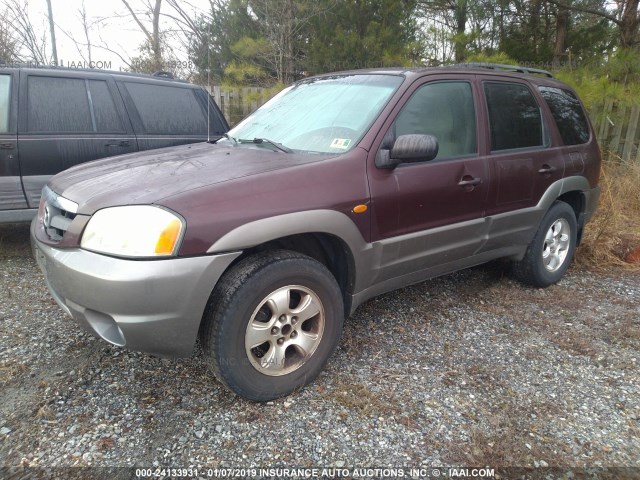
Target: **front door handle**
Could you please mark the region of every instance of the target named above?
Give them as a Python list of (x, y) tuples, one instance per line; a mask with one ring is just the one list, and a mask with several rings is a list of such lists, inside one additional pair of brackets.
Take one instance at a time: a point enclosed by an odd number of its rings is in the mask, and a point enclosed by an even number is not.
[(10, 142), (3, 142), (5, 143), (0, 143), (0, 149), (13, 149), (15, 148), (15, 144)]
[(474, 187), (482, 183), (482, 179), (478, 177), (473, 177), (469, 175), (465, 175), (458, 183), (458, 186), (466, 188), (470, 187)]
[(128, 140), (125, 140), (121, 141), (113, 143), (109, 143), (105, 144), (105, 147), (126, 147), (130, 146), (130, 142)]
[(558, 168), (545, 164), (538, 170), (538, 172), (539, 174), (548, 175), (553, 173), (558, 170), (556, 169)]

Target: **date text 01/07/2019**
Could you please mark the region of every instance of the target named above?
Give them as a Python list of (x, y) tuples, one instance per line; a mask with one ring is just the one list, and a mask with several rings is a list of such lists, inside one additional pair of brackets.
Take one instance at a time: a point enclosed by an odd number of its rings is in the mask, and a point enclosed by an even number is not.
[(173, 468), (135, 469), (136, 478), (155, 478), (159, 477), (186, 478), (204, 477), (211, 478), (251, 478), (260, 477), (293, 478), (374, 478), (438, 478), (442, 477), (457, 478), (481, 478), (490, 479), (495, 478), (495, 470), (490, 468), (345, 468), (330, 467), (326, 468)]

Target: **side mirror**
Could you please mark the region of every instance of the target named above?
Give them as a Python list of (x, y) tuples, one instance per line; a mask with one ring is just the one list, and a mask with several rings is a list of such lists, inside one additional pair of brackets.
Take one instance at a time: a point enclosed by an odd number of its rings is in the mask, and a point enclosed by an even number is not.
[(417, 162), (433, 160), (437, 156), (439, 147), (438, 142), (436, 137), (431, 135), (417, 134), (400, 135), (395, 141), (391, 150), (380, 149), (376, 158), (376, 165), (380, 168), (391, 169), (402, 163)]
[(390, 158), (396, 160), (403, 162), (420, 161), (428, 161), (433, 159), (437, 156), (439, 147), (438, 142), (436, 137), (431, 135), (415, 134), (401, 135), (397, 138), (390, 153)]

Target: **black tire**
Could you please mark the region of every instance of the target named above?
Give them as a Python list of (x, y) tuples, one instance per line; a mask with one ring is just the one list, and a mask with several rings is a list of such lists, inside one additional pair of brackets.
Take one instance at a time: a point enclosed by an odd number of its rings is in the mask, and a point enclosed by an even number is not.
[[(325, 266), (310, 257), (294, 252), (279, 250), (251, 256), (244, 259), (223, 275), (213, 292), (203, 318), (202, 340), (204, 351), (214, 374), (226, 387), (242, 397), (256, 401), (267, 401), (284, 396), (302, 388), (314, 380), (322, 370), (338, 344), (344, 320), (343, 297), (335, 279)], [(290, 305), (295, 304), (297, 294), (301, 305), (303, 299), (314, 299), (314, 307), (320, 303), (320, 313), (308, 320), (298, 320), (294, 313), (278, 316), (265, 300), (275, 293), (285, 291)], [(269, 317), (265, 324), (280, 327), (278, 336), (270, 337), (269, 343), (249, 350), (244, 344), (249, 331), (249, 323), (257, 324)], [(282, 361), (282, 371), (269, 374), (263, 373), (278, 362), (266, 363), (267, 367), (260, 365), (271, 353), (284, 351), (290, 356)], [(315, 345), (305, 357), (294, 343), (302, 340), (306, 333), (316, 336)], [(285, 315), (289, 318), (289, 327), (279, 323)], [(312, 321), (314, 332), (303, 331)], [(292, 286), (300, 286), (308, 291), (302, 292)], [(287, 362), (287, 369), (295, 368), (288, 373), (284, 366)], [(263, 331), (273, 332), (270, 326)], [(294, 339), (293, 329), (299, 337)], [(285, 338), (285, 329), (290, 337)], [(274, 343), (282, 341), (282, 345)]]
[[(518, 262), (514, 262), (513, 269), (514, 276), (523, 283), (536, 287), (543, 288), (558, 282), (565, 274), (572, 260), (576, 246), (577, 232), (577, 224), (575, 214), (571, 206), (561, 201), (556, 201), (547, 212), (543, 218), (533, 239), (529, 245), (523, 259)], [(545, 264), (545, 258), (551, 259), (550, 255), (543, 259), (543, 252), (549, 252), (549, 246), (559, 244), (547, 241), (547, 235), (553, 225), (560, 225), (567, 237), (567, 246), (566, 251), (561, 248), (556, 252), (567, 251), (557, 265), (550, 259), (549, 269)], [(557, 254), (558, 259), (561, 254)]]

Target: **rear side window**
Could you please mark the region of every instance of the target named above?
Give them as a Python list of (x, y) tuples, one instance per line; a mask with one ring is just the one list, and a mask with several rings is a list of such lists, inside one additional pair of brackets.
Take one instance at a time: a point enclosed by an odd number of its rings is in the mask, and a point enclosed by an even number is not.
[(492, 151), (543, 146), (543, 129), (540, 109), (532, 93), (526, 85), (492, 82), (485, 82), (484, 87), (488, 107), (491, 136)]
[(419, 88), (408, 101), (399, 115), (395, 122), (395, 137), (407, 134), (428, 134), (436, 137), (439, 145), (437, 159), (467, 155), (476, 153), (476, 129), (475, 114), (471, 84), (464, 82), (439, 82), (425, 85)]
[(83, 79), (36, 76), (28, 76), (28, 104), (27, 119), (29, 132), (56, 133), (67, 133), (71, 132), (80, 133), (93, 132), (93, 126), (85, 82)]
[(121, 133), (125, 132), (120, 118), (117, 111), (106, 81), (98, 80), (89, 80), (88, 83), (95, 119), (96, 131), (100, 133)]
[(575, 95), (571, 92), (563, 89), (550, 87), (539, 87), (539, 91), (549, 107), (555, 121), (564, 144), (567, 145), (574, 145), (586, 143), (589, 139), (590, 135), (588, 122), (580, 103)]
[(10, 102), (11, 98), (11, 75), (0, 75), (0, 133), (7, 133), (9, 129)]
[(177, 135), (207, 135), (207, 124), (206, 113), (196, 98), (194, 89), (129, 82), (125, 82), (125, 86), (137, 110), (144, 129), (144, 133), (150, 134)]

